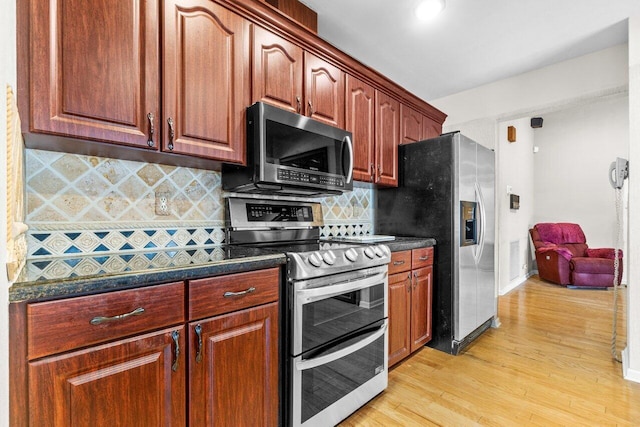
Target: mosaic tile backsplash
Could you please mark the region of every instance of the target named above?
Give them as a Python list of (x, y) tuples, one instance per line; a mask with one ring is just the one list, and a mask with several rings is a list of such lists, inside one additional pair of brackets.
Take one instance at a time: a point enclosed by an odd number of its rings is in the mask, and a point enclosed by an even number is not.
[[(86, 274), (91, 269), (121, 272), (145, 262), (151, 265), (164, 266), (187, 262), (174, 257), (215, 258), (215, 248), (224, 243), (224, 196), (233, 194), (222, 193), (220, 172), (37, 150), (26, 150), (26, 221), (29, 226), (28, 237), (28, 268), (37, 270), (48, 278), (72, 277), (76, 272)], [(353, 191), (342, 195), (318, 199), (322, 203), (325, 225), (321, 231), (323, 237), (371, 234), (373, 227), (373, 190), (370, 185), (356, 183)], [(156, 194), (167, 196), (168, 204), (167, 215), (157, 214)], [(110, 266), (100, 265), (101, 260), (115, 263)], [(84, 254), (92, 257), (83, 260)]]

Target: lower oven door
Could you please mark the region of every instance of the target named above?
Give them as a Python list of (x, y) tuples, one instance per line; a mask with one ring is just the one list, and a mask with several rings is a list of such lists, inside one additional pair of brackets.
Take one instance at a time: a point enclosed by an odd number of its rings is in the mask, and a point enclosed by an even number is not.
[(388, 379), (387, 364), (388, 343), (387, 334), (387, 320), (383, 319), (326, 348), (315, 349), (308, 359), (305, 354), (295, 357), (292, 364), (293, 371), (292, 376), (293, 384), (292, 421), (294, 426), (328, 426), (335, 425), (355, 411), (386, 388)]
[(388, 278), (387, 265), (293, 283), (293, 337), (290, 370), (292, 383), (291, 406), (292, 425), (325, 426), (336, 424), (386, 388), (387, 384), (388, 352), (387, 323)]

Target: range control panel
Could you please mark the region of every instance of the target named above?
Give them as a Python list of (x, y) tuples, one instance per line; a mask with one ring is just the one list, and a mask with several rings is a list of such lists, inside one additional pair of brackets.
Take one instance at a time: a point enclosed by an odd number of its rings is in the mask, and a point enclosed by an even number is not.
[(253, 222), (313, 222), (313, 213), (310, 206), (296, 205), (272, 204), (270, 205), (246, 203), (247, 217), (248, 221)]

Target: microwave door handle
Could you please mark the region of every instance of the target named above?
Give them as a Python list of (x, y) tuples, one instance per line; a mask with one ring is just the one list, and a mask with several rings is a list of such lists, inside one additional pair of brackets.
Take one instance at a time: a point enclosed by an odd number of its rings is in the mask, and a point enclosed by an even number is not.
[(348, 183), (352, 181), (353, 170), (354, 164), (354, 156), (353, 145), (351, 137), (348, 134), (344, 139), (348, 148), (349, 152), (349, 165), (347, 173), (346, 183)]
[(315, 358), (296, 362), (296, 368), (301, 371), (313, 368), (333, 362), (357, 351), (369, 345), (385, 334), (388, 325), (386, 320), (385, 323), (374, 333), (366, 338), (347, 347), (329, 354)]

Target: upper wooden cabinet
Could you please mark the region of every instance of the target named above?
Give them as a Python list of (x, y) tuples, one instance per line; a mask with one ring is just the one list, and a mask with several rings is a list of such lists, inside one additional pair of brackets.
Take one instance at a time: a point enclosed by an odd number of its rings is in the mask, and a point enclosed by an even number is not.
[(305, 87), (306, 115), (320, 121), (340, 128), (344, 128), (345, 101), (345, 90), (344, 75), (343, 71), (312, 54), (305, 52)]
[(376, 128), (375, 137), (376, 155), (375, 176), (374, 183), (390, 186), (398, 186), (398, 150), (400, 134), (400, 105), (398, 101), (379, 91), (376, 91)]
[(303, 81), (303, 49), (256, 25), (253, 30), (253, 52), (252, 77), (253, 85), (252, 102), (262, 101), (295, 113), (302, 113)]
[(161, 150), (239, 163), (245, 163), (245, 130), (244, 113), (250, 99), (249, 37), (250, 22), (209, 0), (170, 0), (164, 2), (163, 61), (163, 123), (158, 124), (164, 128)]
[(422, 115), (413, 109), (402, 104), (401, 107), (401, 133), (400, 144), (410, 143), (419, 141), (423, 139), (422, 131), (423, 119)]
[(157, 2), (117, 0), (106, 2), (99, 0), (60, 0), (56, 1), (24, 0), (18, 5), (21, 11), (28, 10), (28, 16), (23, 13), (19, 17), (25, 25), (21, 29), (23, 40), (30, 40), (30, 45), (19, 44), (21, 62), (19, 68), (21, 112), (26, 131), (77, 137), (145, 148), (158, 149), (157, 138), (150, 138), (151, 125), (147, 116), (159, 117), (160, 110), (159, 67), (159, 14)]
[[(439, 134), (445, 115), (379, 74), (340, 51), (261, 0), (148, 0), (137, 2), (118, 0), (17, 0), (18, 37), (18, 99), (27, 147), (58, 151), (219, 170), (221, 162), (245, 164), (245, 110), (252, 102), (263, 101), (340, 128), (368, 127), (358, 138), (370, 139), (372, 116), (374, 124), (374, 142), (365, 149), (376, 153), (356, 154), (356, 179), (396, 186), (396, 167), (390, 164), (396, 156), (388, 150), (394, 145)], [(346, 115), (346, 97), (365, 96), (350, 102), (352, 109), (372, 100), (371, 91), (382, 91), (397, 104), (381, 103), (372, 115), (365, 110), (362, 125)], [(347, 87), (347, 75), (353, 76), (352, 87)], [(367, 94), (357, 93), (366, 85)]]
[(440, 136), (442, 133), (442, 124), (426, 116), (423, 116), (422, 127), (422, 139), (428, 139)]
[[(88, 144), (80, 140), (96, 141), (238, 163), (245, 162), (244, 110), (250, 101), (249, 21), (215, 3), (203, 0), (173, 0), (162, 2), (164, 9), (160, 14), (157, 1), (134, 2), (118, 0), (108, 2), (68, 0), (53, 1), (23, 0), (19, 6), (21, 22), (28, 22), (29, 33), (21, 35), (20, 40), (28, 40), (31, 46), (19, 61), (21, 109), (25, 118), (25, 131), (80, 139), (71, 146), (54, 138), (28, 145), (33, 147), (84, 153)], [(111, 154), (107, 149), (96, 154)]]
[(260, 27), (255, 26), (253, 38), (253, 91), (252, 98), (253, 102), (262, 101), (290, 111), (308, 116), (320, 121), (344, 129), (344, 95), (345, 81), (344, 72), (337, 67), (302, 49), (298, 46)]
[(375, 169), (375, 91), (373, 87), (365, 83), (354, 77), (346, 75), (345, 124), (345, 129), (352, 132), (354, 153), (353, 179), (360, 181), (373, 181)]
[(400, 144), (404, 144), (411, 143), (439, 136), (442, 132), (442, 124), (418, 112), (412, 108), (402, 104), (401, 107), (401, 115), (402, 119)]

